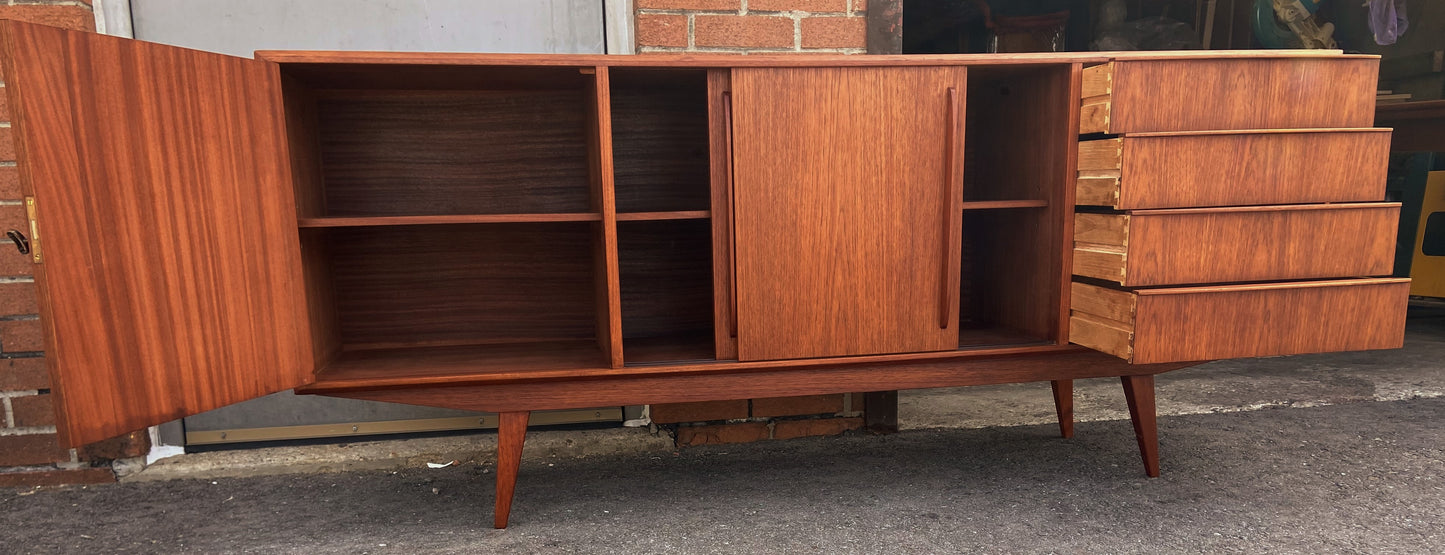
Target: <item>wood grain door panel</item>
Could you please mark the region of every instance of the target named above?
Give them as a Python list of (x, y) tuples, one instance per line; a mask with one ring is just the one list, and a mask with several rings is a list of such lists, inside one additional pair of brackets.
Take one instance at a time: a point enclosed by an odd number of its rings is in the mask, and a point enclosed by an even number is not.
[(957, 301), (960, 241), (962, 122), (965, 69), (960, 67), (913, 67), (901, 68), (736, 68), (732, 77), (738, 351), (741, 361), (943, 350), (957, 348)]
[(23, 185), (36, 199), (45, 260), (35, 267), (46, 334), (46, 349), (58, 404), (59, 432), (69, 445), (80, 445), (310, 382), (314, 365), (305, 308), (295, 208), (281, 118), (278, 74), (273, 64), (142, 42), (13, 22), (3, 22), (4, 73), (14, 115)]

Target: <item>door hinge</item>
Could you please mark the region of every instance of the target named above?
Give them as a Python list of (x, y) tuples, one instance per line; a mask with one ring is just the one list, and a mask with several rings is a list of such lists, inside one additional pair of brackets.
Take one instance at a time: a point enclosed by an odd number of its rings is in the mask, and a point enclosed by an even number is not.
[(27, 196), (25, 201), (30, 231), (30, 250), (34, 263), (42, 263), (42, 243), (38, 228), (36, 217), (36, 213), (35, 198)]

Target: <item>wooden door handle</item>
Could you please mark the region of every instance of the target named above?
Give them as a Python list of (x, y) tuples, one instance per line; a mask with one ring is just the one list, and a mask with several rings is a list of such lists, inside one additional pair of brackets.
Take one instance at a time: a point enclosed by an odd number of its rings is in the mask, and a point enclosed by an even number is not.
[[(733, 131), (732, 100), (730, 91), (723, 91), (722, 96), (725, 125), (726, 161), (728, 172), (727, 180), (729, 208), (727, 212), (736, 222), (734, 148)], [(737, 305), (738, 301), (736, 242), (736, 225), (731, 224), (727, 227), (731, 230), (728, 237), (730, 282), (731, 290), (728, 321), (730, 337), (737, 337)]]
[(962, 209), (957, 204), (958, 193), (956, 188), (961, 186), (958, 168), (958, 152), (961, 148), (958, 137), (960, 111), (958, 90), (954, 87), (948, 87), (946, 96), (947, 112), (945, 139), (945, 172), (943, 213), (943, 242), (940, 316), (940, 329), (946, 329), (957, 317), (959, 289), (952, 285), (952, 273), (961, 271), (961, 223)]

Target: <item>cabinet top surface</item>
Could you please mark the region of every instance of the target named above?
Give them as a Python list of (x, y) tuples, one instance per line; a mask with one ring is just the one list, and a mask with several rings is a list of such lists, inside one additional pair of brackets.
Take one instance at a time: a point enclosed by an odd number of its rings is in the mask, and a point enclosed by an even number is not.
[(1379, 58), (1374, 55), (1344, 54), (1339, 50), (1245, 50), (1090, 52), (920, 55), (801, 55), (787, 53), (755, 55), (696, 53), (671, 54), (605, 55), (459, 53), (262, 50), (255, 53), (256, 58), (283, 64), (376, 64), (455, 65), (608, 66), (637, 67), (715, 67), (933, 65), (963, 65), (1089, 63), (1136, 60), (1283, 58)]

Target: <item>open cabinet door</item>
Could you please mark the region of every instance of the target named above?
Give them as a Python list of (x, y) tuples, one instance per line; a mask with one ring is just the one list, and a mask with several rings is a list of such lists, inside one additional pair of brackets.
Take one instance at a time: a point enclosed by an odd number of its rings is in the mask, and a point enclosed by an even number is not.
[(300, 269), (300, 255), (276, 68), (267, 63), (112, 37), (3, 21), (3, 68), (15, 124), (23, 189), (35, 199), (38, 256), (35, 272), (62, 439), (72, 447), (307, 383), (314, 367)]

